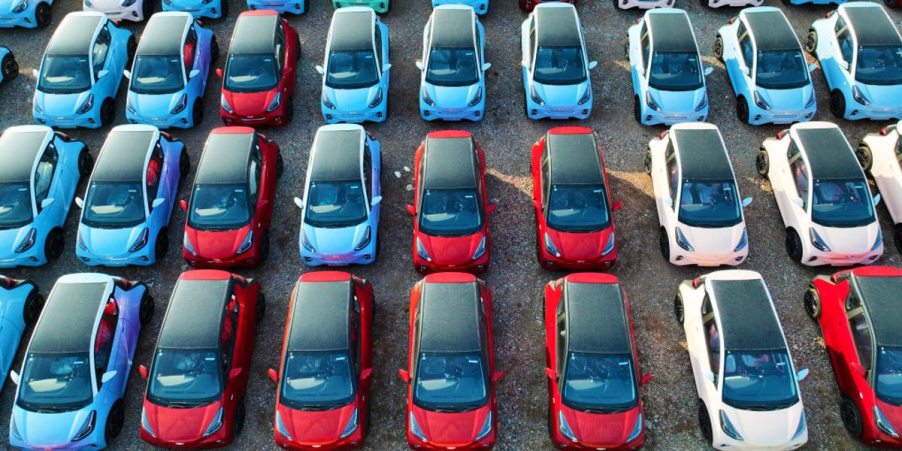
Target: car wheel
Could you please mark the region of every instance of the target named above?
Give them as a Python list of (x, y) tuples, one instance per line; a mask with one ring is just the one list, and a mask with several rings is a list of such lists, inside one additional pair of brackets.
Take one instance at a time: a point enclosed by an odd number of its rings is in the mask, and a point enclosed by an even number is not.
[(51, 230), (45, 240), (44, 249), (45, 256), (48, 261), (54, 261), (60, 257), (64, 249), (64, 238), (62, 228), (56, 227)]
[(893, 236), (896, 248), (902, 254), (902, 224), (895, 224), (893, 227)]
[(862, 169), (862, 170), (866, 172), (871, 170), (873, 162), (871, 150), (869, 146), (865, 144), (860, 144), (856, 150), (855, 154)]
[(262, 238), (260, 246), (258, 253), (258, 265), (261, 265), (267, 261), (270, 251), (270, 237), (268, 232), (264, 232)]
[(52, 19), (52, 14), (50, 5), (44, 2), (38, 4), (35, 10), (35, 20), (37, 28), (44, 28), (50, 24)]
[(155, 260), (158, 261), (164, 259), (168, 251), (169, 244), (168, 235), (168, 230), (165, 226), (159, 231), (155, 245), (154, 251), (155, 255)]
[(640, 100), (638, 95), (634, 96), (634, 119), (640, 124), (642, 124), (641, 109)]
[(806, 38), (805, 45), (805, 50), (816, 57), (816, 53), (818, 37), (817, 32), (813, 30), (809, 30)]
[(79, 154), (77, 163), (78, 165), (79, 176), (84, 177), (89, 176), (93, 168), (94, 160), (88, 148), (84, 147)]
[[(126, 67), (130, 67), (135, 55), (137, 46), (137, 42), (134, 35), (129, 37), (127, 44), (127, 56)], [(151, 0), (144, 0), (144, 5), (151, 5), (152, 5)], [(145, 18), (149, 18), (151, 14), (145, 14)], [(146, 6), (143, 8), (147, 8)]]
[(284, 160), (280, 149), (277, 149), (276, 166), (276, 174), (277, 178), (281, 178), (284, 172)]
[(284, 118), (284, 124), (286, 125), (292, 122), (294, 113), (293, 96), (289, 96), (286, 104)]
[(793, 229), (787, 229), (785, 243), (787, 253), (792, 260), (801, 264), (802, 259), (803, 249), (801, 240), (797, 232)]
[(185, 177), (189, 174), (191, 166), (190, 157), (187, 152), (187, 149), (183, 149), (180, 155), (179, 167), (180, 173), (180, 177)]
[(816, 320), (820, 317), (821, 311), (821, 305), (818, 292), (815, 288), (811, 287), (805, 292), (804, 299), (804, 307), (807, 314), (812, 320)]
[(211, 45), (211, 65), (214, 64), (218, 61), (220, 52), (218, 42), (215, 36), (212, 38)]
[(192, 110), (192, 127), (195, 127), (202, 123), (204, 113), (203, 109), (203, 105), (201, 99), (197, 99), (194, 103)]
[(769, 158), (768, 154), (766, 150), (762, 148), (759, 151), (756, 156), (756, 160), (755, 162), (757, 171), (760, 176), (766, 178), (768, 177), (769, 167)]
[(111, 124), (115, 119), (115, 101), (111, 98), (106, 98), (101, 105), (100, 114), (100, 118), (101, 126), (105, 127)]
[(833, 90), (830, 95), (830, 110), (833, 115), (837, 118), (843, 118), (845, 114), (846, 106), (846, 101), (841, 91), (837, 90)]
[(110, 441), (119, 435), (124, 425), (125, 412), (124, 411), (123, 401), (120, 399), (115, 402), (107, 418), (105, 429), (105, 436), (108, 446)]
[(682, 325), (684, 321), (684, 308), (683, 301), (681, 293), (678, 292), (674, 299), (674, 312), (675, 318), (678, 324)]
[(238, 404), (233, 414), (233, 434), (236, 436), (240, 435), (243, 430), (246, 414), (244, 402), (242, 399)]
[(140, 305), (139, 310), (139, 317), (140, 323), (142, 327), (146, 326), (152, 320), (154, 313), (155, 309), (155, 305), (154, 300), (146, 289), (145, 292), (142, 296)]
[(737, 99), (737, 107), (736, 111), (737, 119), (741, 122), (745, 123), (749, 123), (749, 116), (750, 116), (748, 103), (744, 96), (739, 96)]
[(703, 436), (707, 443), (712, 443), (713, 437), (713, 433), (712, 429), (711, 420), (706, 407), (703, 402), (699, 400), (698, 418), (700, 430)]
[(266, 311), (266, 299), (264, 293), (261, 291), (258, 293), (255, 307), (256, 319), (256, 323), (258, 324), (264, 319)]
[(850, 435), (857, 439), (861, 437), (862, 429), (862, 425), (861, 416), (858, 408), (850, 398), (843, 397), (840, 408), (841, 419), (844, 426)]
[(6, 81), (10, 80), (18, 76), (19, 71), (19, 67), (17, 62), (12, 54), (8, 54), (2, 59), (2, 63), (0, 63), (0, 67), (2, 67), (2, 79)]
[(667, 233), (664, 227), (660, 227), (659, 243), (660, 251), (664, 259), (669, 262), (670, 260), (670, 251), (669, 238)]
[(644, 160), (644, 169), (647, 174), (650, 174), (652, 169), (652, 157), (649, 149), (646, 153)]
[(40, 316), (46, 299), (38, 292), (37, 287), (31, 291), (26, 299), (23, 311), (23, 319), (27, 327), (34, 325)]
[(722, 37), (719, 33), (715, 39), (713, 46), (713, 52), (715, 57), (721, 62), (723, 62), (723, 41)]

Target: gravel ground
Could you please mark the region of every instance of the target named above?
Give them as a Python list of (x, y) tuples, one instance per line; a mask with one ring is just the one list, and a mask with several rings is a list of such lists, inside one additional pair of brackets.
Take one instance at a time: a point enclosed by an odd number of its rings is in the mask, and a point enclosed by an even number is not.
[[(410, 172), (414, 149), (429, 130), (460, 127), (472, 131), (487, 153), (490, 197), (499, 209), (491, 219), (494, 243), (491, 269), (484, 276), (494, 293), (497, 365), (508, 373), (498, 386), (500, 429), (498, 449), (550, 449), (546, 428), (547, 396), (543, 371), (543, 332), (540, 291), (545, 283), (563, 274), (543, 271), (535, 261), (529, 154), (530, 145), (550, 127), (563, 123), (529, 121), (524, 114), (519, 62), (520, 23), (526, 17), (513, 0), (496, 0), (483, 20), (487, 35), (488, 84), (486, 118), (479, 124), (428, 124), (419, 119), (417, 100), (418, 72), (412, 62), (421, 55), (422, 27), (431, 11), (427, 0), (393, 0), (393, 10), (383, 18), (391, 30), (392, 71), (391, 110), (387, 123), (367, 126), (383, 143), (383, 254), (373, 266), (349, 268), (374, 282), (379, 311), (376, 336), (372, 431), (366, 443), (369, 449), (404, 449), (404, 390), (395, 370), (406, 363), (408, 289), (420, 277), (410, 265), (411, 225), (403, 206), (412, 199)], [(616, 216), (621, 246), (620, 260), (614, 272), (632, 295), (633, 318), (643, 372), (654, 373), (654, 382), (642, 388), (647, 420), (647, 446), (651, 449), (705, 449), (697, 426), (695, 390), (681, 330), (673, 320), (671, 302), (679, 282), (706, 273), (706, 269), (673, 267), (660, 257), (657, 245), (657, 225), (650, 180), (641, 168), (646, 143), (664, 128), (639, 126), (633, 121), (629, 68), (622, 51), (627, 29), (642, 13), (616, 10), (610, 2), (587, 1), (579, 6), (591, 57), (600, 63), (594, 72), (595, 110), (590, 120), (579, 123), (593, 127), (604, 148), (614, 196), (626, 205)], [(806, 269), (789, 260), (784, 250), (782, 223), (768, 183), (754, 173), (754, 156), (760, 142), (782, 127), (750, 127), (735, 120), (733, 97), (724, 67), (711, 56), (714, 34), (737, 10), (711, 10), (694, 3), (680, 3), (689, 12), (706, 63), (717, 70), (708, 78), (711, 121), (719, 125), (730, 152), (742, 194), (756, 199), (746, 213), (752, 253), (743, 268), (762, 272), (774, 297), (797, 368), (811, 368), (811, 375), (800, 385), (810, 427), (809, 449), (850, 449), (861, 447), (845, 433), (838, 414), (839, 397), (817, 327), (806, 318), (800, 297), (813, 275), (831, 273), (831, 269)], [(290, 199), (300, 193), (310, 145), (316, 128), (322, 124), (319, 108), (320, 79), (312, 67), (320, 62), (332, 9), (329, 2), (316, 0), (310, 13), (288, 19), (300, 31), (303, 53), (293, 122), (288, 128), (264, 131), (280, 144), (288, 167), (278, 190), (272, 233), (273, 247), (268, 263), (242, 274), (260, 279), (271, 305), (256, 344), (247, 401), (248, 423), (233, 449), (272, 449), (273, 386), (266, 377), (266, 368), (277, 365), (289, 293), (297, 277), (308, 269), (299, 262), (297, 235), (300, 217)], [(0, 42), (15, 51), (23, 73), (0, 94), (0, 128), (31, 123), (31, 96), (36, 82), (31, 75), (53, 30), (65, 13), (78, 9), (80, 2), (66, 1), (55, 5), (53, 25), (47, 30), (0, 30)], [(177, 208), (170, 228), (172, 243), (169, 256), (153, 267), (102, 270), (148, 283), (158, 303), (157, 316), (141, 340), (135, 362), (148, 364), (170, 291), (180, 272), (188, 269), (178, 248), (185, 217)], [(33, 279), (47, 293), (57, 277), (71, 272), (94, 271), (75, 260), (76, 212), (66, 230), (67, 248), (60, 260), (43, 268), (5, 271), (9, 276)], [(140, 407), (145, 384), (134, 371), (128, 392), (126, 428), (111, 446), (116, 449), (148, 449), (138, 438)], [(208, 131), (219, 124), (218, 111), (219, 80), (213, 79), (207, 92), (206, 120), (193, 130), (172, 132), (186, 143), (193, 162), (197, 162)], [(796, 31), (801, 34), (830, 8), (820, 7), (785, 8)], [(225, 52), (235, 18), (244, 5), (231, 0), (231, 18), (209, 22)], [(888, 214), (882, 205), (878, 210), (887, 238), (883, 264), (899, 264), (900, 257), (893, 244)], [(841, 122), (852, 144), (886, 124)], [(9, 383), (0, 400), (0, 436), (6, 438), (13, 391)], [(820, 69), (814, 74), (820, 108), (817, 119), (830, 120), (826, 88)], [(96, 156), (106, 132), (79, 130), (70, 134), (87, 142)], [(124, 123), (124, 100), (118, 101), (118, 123)]]

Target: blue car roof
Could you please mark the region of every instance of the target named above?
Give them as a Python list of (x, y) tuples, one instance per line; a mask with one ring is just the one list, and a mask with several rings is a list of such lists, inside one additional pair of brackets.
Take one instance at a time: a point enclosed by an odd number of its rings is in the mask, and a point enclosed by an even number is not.
[(165, 13), (152, 15), (145, 28), (138, 45), (136, 55), (151, 55), (162, 56), (181, 55), (182, 46), (186, 27), (190, 25), (193, 20), (190, 15), (170, 15)]
[(812, 177), (816, 179), (846, 179), (863, 178), (863, 174), (860, 168), (859, 164), (841, 130), (837, 127), (827, 127), (823, 128), (800, 128), (795, 130), (799, 139), (799, 143), (804, 150), (811, 168)]
[(221, 343), (221, 328), (231, 290), (231, 280), (193, 280), (180, 278), (172, 292), (157, 344), (158, 348), (181, 349), (218, 349)]
[(279, 14), (272, 14), (270, 15), (240, 15), (237, 20), (231, 40), (229, 51), (230, 54), (269, 54), (274, 52), (275, 46), (275, 39), (279, 24)]
[(471, 9), (455, 8), (440, 8), (433, 11), (432, 32), (432, 46), (435, 48), (472, 48), (474, 44), (474, 14)]
[(721, 335), (726, 350), (734, 351), (766, 351), (787, 349), (777, 317), (771, 305), (764, 282), (760, 279), (750, 279), (746, 280), (709, 280), (720, 318)]
[(755, 43), (759, 51), (800, 50), (800, 46), (797, 36), (781, 11), (776, 9), (769, 9), (761, 11), (745, 11), (745, 17), (750, 31), (754, 38)]
[(468, 189), (477, 187), (476, 172), (476, 158), (473, 141), (471, 137), (437, 138), (427, 137), (423, 158), (423, 163), (425, 167), (423, 185), (427, 189)]
[(94, 326), (102, 303), (107, 300), (102, 298), (109, 283), (99, 282), (58, 282), (52, 290), (47, 300), (29, 346), (29, 353), (55, 353), (60, 354), (89, 352), (93, 347)]
[(880, 5), (873, 3), (867, 3), (863, 2), (852, 7), (845, 7), (844, 10), (850, 24), (853, 32), (858, 40), (858, 44), (864, 46), (887, 46), (902, 45), (902, 41), (899, 36), (896, 27), (893, 23), (887, 16)]
[(653, 10), (646, 14), (646, 19), (653, 41), (653, 50), (657, 52), (690, 53), (698, 51), (692, 31), (692, 27), (688, 16), (684, 11), (668, 10)]
[(97, 158), (91, 177), (91, 181), (114, 182), (123, 182), (142, 181), (148, 152), (153, 143), (154, 131), (150, 130), (120, 130), (114, 129), (108, 136)]
[(300, 282), (295, 292), (294, 305), (291, 315), (291, 321), (287, 344), (287, 351), (336, 351), (349, 349), (351, 296), (353, 295), (353, 281), (349, 280), (326, 282)]
[(902, 322), (902, 308), (900, 308), (899, 295), (902, 290), (902, 277), (879, 277), (859, 276), (852, 273), (853, 286), (858, 293), (861, 305), (865, 310), (871, 322), (876, 340), (877, 346), (902, 346), (902, 330), (899, 326)]
[(703, 181), (704, 180), (712, 181), (733, 180), (733, 175), (729, 159), (719, 131), (713, 128), (703, 129), (674, 129), (670, 131), (671, 138), (674, 142), (674, 146), (679, 154), (680, 167), (683, 179)]
[(599, 154), (592, 134), (556, 134), (548, 133), (546, 137), (546, 145), (549, 151), (551, 184), (579, 184), (596, 185), (604, 183)]
[(563, 300), (566, 304), (568, 323), (568, 351), (575, 352), (613, 354), (630, 354), (632, 349), (625, 308), (619, 284), (585, 283), (577, 283), (565, 281), (563, 291)]
[(423, 283), (421, 296), (418, 307), (421, 318), (419, 345), (421, 352), (481, 352), (480, 323), (479, 319), (480, 299), (479, 289), (477, 281), (452, 283), (431, 283), (427, 281)]
[(4, 163), (0, 167), (0, 182), (27, 182), (31, 180), (35, 160), (44, 148), (44, 143), (51, 131), (42, 130), (38, 131), (6, 131), (0, 138), (0, 157)]
[(310, 170), (309, 176), (312, 181), (344, 181), (361, 180), (361, 139), (362, 129), (326, 130), (321, 129), (317, 133), (314, 140), (314, 144), (311, 154), (313, 159)]
[(237, 184), (246, 183), (248, 178), (248, 169), (252, 151), (255, 144), (255, 132), (241, 134), (223, 133), (214, 133), (210, 134), (205, 144), (203, 153), (199, 162), (195, 179), (195, 184)]
[(555, 7), (547, 8), (536, 8), (534, 11), (536, 23), (537, 41), (537, 46), (548, 47), (580, 47), (582, 42), (575, 8), (563, 7)]
[(91, 49), (94, 36), (99, 25), (103, 18), (101, 14), (84, 14), (74, 13), (66, 16), (59, 25), (51, 38), (46, 50), (46, 54), (51, 55), (87, 55)]
[(374, 14), (370, 11), (352, 11), (350, 12), (339, 10), (334, 14), (331, 29), (331, 36), (330, 51), (348, 51), (369, 50), (373, 48), (373, 28)]

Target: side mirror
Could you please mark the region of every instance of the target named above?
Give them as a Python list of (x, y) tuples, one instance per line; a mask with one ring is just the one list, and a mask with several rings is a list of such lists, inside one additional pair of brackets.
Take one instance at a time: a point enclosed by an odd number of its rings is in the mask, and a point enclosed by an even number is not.
[(741, 204), (743, 208), (746, 208), (750, 206), (753, 200), (753, 198), (751, 197), (747, 197), (743, 199), (742, 200)]
[(323, 66), (319, 65), (317, 65), (315, 66), (315, 70), (319, 75), (323, 75), (325, 74), (325, 70)]
[(557, 375), (553, 369), (546, 367), (545, 369), (545, 373), (548, 378), (553, 381), (554, 381), (558, 380)]
[(19, 385), (20, 377), (20, 375), (15, 371), (10, 371), (9, 375), (10, 379), (15, 385)]
[(165, 198), (163, 198), (157, 197), (159, 198), (155, 198), (152, 203), (152, 208), (156, 208), (160, 206), (165, 202)]
[(667, 208), (672, 208), (673, 206), (673, 201), (671, 198), (667, 197), (666, 199), (665, 197), (662, 201)]
[(79, 208), (83, 208), (84, 206), (84, 201), (83, 199), (79, 197), (75, 197), (74, 201)]
[(398, 372), (400, 378), (404, 383), (409, 384), (411, 380), (411, 379), (410, 375), (408, 371), (403, 369), (399, 369)]
[(220, 78), (221, 78), (224, 76), (223, 71), (221, 68), (216, 68), (215, 71), (216, 75)]
[(187, 212), (188, 210), (188, 203), (186, 200), (182, 199), (180, 200), (179, 201), (179, 205), (182, 210)]
[(38, 69), (34, 69), (32, 70), (32, 74), (35, 78), (39, 78), (39, 76), (40, 74)]
[(124, 69), (123, 74), (125, 78), (130, 80), (131, 78), (131, 72), (129, 70), (125, 70)]
[(305, 208), (304, 207), (304, 202), (301, 198), (297, 197), (294, 197), (294, 202), (297, 207), (301, 209)]
[(380, 195), (376, 195), (378, 196), (374, 196), (371, 201), (371, 206), (375, 206), (381, 203), (382, 199), (382, 196)]
[(809, 72), (813, 72), (816, 70), (817, 66), (817, 65), (813, 63), (809, 63), (808, 66), (808, 70)]
[(110, 370), (112, 371), (108, 371), (102, 375), (101, 382), (102, 383), (106, 383), (113, 379), (118, 373), (116, 370)]
[(804, 208), (804, 200), (800, 197), (793, 197), (792, 200), (792, 202), (800, 208)]
[(652, 381), (653, 377), (652, 373), (644, 373), (646, 374), (642, 374), (639, 381), (640, 385), (645, 385)]
[(105, 69), (98, 71), (97, 76), (98, 78), (102, 78), (108, 75), (109, 73), (109, 71)]
[(241, 368), (232, 368), (229, 372), (228, 376), (230, 380), (239, 377), (245, 371)]
[(360, 375), (360, 379), (363, 383), (363, 381), (367, 381), (371, 379), (373, 375), (373, 369), (371, 368), (367, 368), (363, 370), (362, 370)]
[(621, 200), (618, 200), (613, 203), (611, 207), (612, 211), (616, 212), (623, 208), (624, 204), (625, 203)]
[(198, 69), (194, 69), (190, 71), (188, 78), (194, 78), (201, 73), (200, 72)]
[(492, 381), (493, 383), (497, 383), (499, 381), (504, 377), (505, 373), (504, 371), (495, 371), (492, 376)]
[(422, 60), (416, 60), (415, 64), (417, 68), (421, 71), (425, 70), (425, 68), (424, 64)]
[(482, 71), (484, 72), (490, 69), (491, 68), (491, 64), (489, 63), (484, 63), (482, 66)]
[(268, 378), (274, 383), (278, 383), (278, 374), (276, 370), (270, 367), (267, 371)]
[(710, 75), (714, 72), (714, 68), (712, 67), (705, 67), (705, 68), (703, 72), (706, 77)]
[(709, 370), (708, 370), (704, 372), (704, 378), (708, 381), (712, 383), (716, 382), (715, 381), (715, 377), (713, 372)]
[(873, 204), (875, 207), (880, 203), (881, 199), (881, 196), (878, 192), (873, 198)]
[(54, 199), (52, 198), (45, 198), (41, 203), (41, 208), (44, 209), (46, 208), (54, 202)]
[(406, 211), (407, 211), (409, 215), (414, 216), (416, 215), (416, 210), (414, 206), (409, 204), (406, 207)]
[(807, 368), (803, 368), (796, 373), (797, 381), (801, 382), (802, 381), (809, 375), (809, 369)]
[(383, 73), (387, 73), (391, 68), (393, 66), (389, 63), (387, 64), (385, 64), (383, 68)]
[(142, 379), (147, 380), (148, 378), (148, 368), (144, 365), (142, 364), (138, 366), (139, 373)]
[(588, 64), (588, 70), (592, 70), (596, 68), (598, 64), (597, 61), (590, 61)]
[(490, 204), (487, 206), (486, 213), (488, 214), (492, 214), (497, 210), (497, 206), (494, 204)]

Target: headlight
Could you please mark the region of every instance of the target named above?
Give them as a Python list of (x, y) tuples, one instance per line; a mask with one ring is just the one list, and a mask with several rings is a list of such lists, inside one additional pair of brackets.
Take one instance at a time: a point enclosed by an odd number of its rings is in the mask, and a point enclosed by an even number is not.
[(311, 252), (316, 252), (315, 248), (310, 242), (308, 239), (306, 232), (302, 230), (301, 235), (301, 239), (302, 245), (304, 248)]
[(583, 105), (588, 102), (590, 101), (592, 95), (591, 86), (592, 85), (587, 85), (586, 90), (582, 97), (578, 100), (578, 105)]
[(492, 430), (492, 413), (490, 410), (489, 412), (483, 426), (482, 427), (477, 435), (475, 440), (480, 440), (486, 437)]
[(355, 408), (347, 424), (340, 437), (343, 439), (347, 437), (353, 433), (357, 429), (358, 425), (358, 409)]
[(129, 249), (129, 252), (135, 252), (143, 248), (147, 244), (149, 235), (149, 230), (145, 227), (142, 232)]
[(643, 430), (643, 417), (641, 413), (637, 417), (635, 425), (633, 430), (629, 436), (626, 441), (628, 443), (638, 438)]
[(20, 243), (15, 250), (16, 253), (22, 253), (28, 250), (34, 246), (36, 239), (36, 229), (31, 228), (24, 238)]
[(853, 99), (860, 104), (864, 105), (868, 105), (871, 103), (863, 93), (858, 87), (857, 85), (853, 85), (852, 90)]
[(10, 424), (10, 433), (11, 437), (17, 439), (18, 441), (22, 441), (22, 439), (17, 427), (15, 419), (15, 417), (11, 417)]
[(187, 104), (187, 94), (183, 94), (174, 108), (171, 110), (171, 114), (177, 114), (184, 110), (186, 108)]
[(371, 241), (371, 227), (368, 226), (365, 231), (364, 235), (355, 247), (355, 251), (359, 251), (368, 245)]
[(142, 407), (141, 422), (142, 428), (149, 434), (155, 438), (155, 434), (149, 423), (146, 412)]
[(533, 102), (534, 102), (539, 105), (544, 105), (545, 103), (543, 99), (539, 95), (535, 89), (534, 85), (530, 85), (530, 96)]
[(807, 429), (807, 425), (806, 416), (803, 410), (800, 419), (799, 424), (795, 433), (794, 432), (793, 440), (798, 439)]
[(226, 112), (231, 113), (229, 114), (234, 113), (225, 96), (221, 94), (221, 106)]
[(727, 435), (736, 440), (741, 441), (743, 440), (742, 436), (738, 432), (732, 424), (724, 411), (720, 409), (721, 428)]
[(883, 432), (895, 438), (899, 438), (899, 435), (878, 406), (874, 405), (874, 411), (875, 423), (878, 428)]
[(734, 252), (737, 252), (743, 249), (747, 246), (748, 242), (747, 234), (747, 230), (744, 228), (741, 236), (739, 241), (734, 249)]
[(871, 249), (871, 251), (873, 251), (879, 248), (882, 244), (883, 240), (882, 232), (883, 231), (878, 228), (878, 232), (876, 240)]
[(428, 262), (431, 262), (432, 260), (430, 256), (419, 237), (416, 237), (416, 244), (417, 252), (418, 256), (424, 259)]
[(755, 104), (762, 109), (766, 110), (770, 110), (771, 106), (767, 103), (757, 91), (753, 91), (753, 99)]
[(85, 438), (93, 432), (95, 426), (96, 420), (96, 411), (92, 410), (89, 416), (85, 420), (85, 421), (76, 434), (72, 438), (71, 442), (76, 442), (81, 440)]
[(702, 111), (704, 109), (708, 106), (708, 101), (706, 93), (702, 98), (697, 106), (696, 105), (695, 111), (698, 112)]
[(121, 4), (122, 7), (128, 7), (132, 5), (137, 1), (135, 0), (123, 0)]
[(336, 105), (333, 103), (324, 89), (323, 91), (321, 100), (323, 105), (330, 109), (335, 109)]
[(376, 93), (373, 99), (369, 104), (368, 107), (370, 108), (374, 108), (376, 107), (382, 102), (383, 98), (383, 92), (382, 88), (379, 88)]
[(484, 235), (481, 240), (473, 254), (470, 260), (474, 260), (478, 259), (484, 255), (486, 250), (486, 238)]
[(410, 413), (409, 418), (409, 422), (410, 432), (415, 436), (422, 441), (428, 441), (425, 435), (420, 428), (413, 413)]
[(276, 95), (268, 106), (266, 110), (267, 112), (271, 112), (275, 110), (275, 109), (279, 107), (281, 100), (281, 92), (280, 92), (276, 94)]
[(546, 232), (544, 235), (544, 241), (545, 249), (556, 257), (560, 258), (562, 256), (554, 244), (549, 234)]
[(476, 92), (474, 96), (470, 101), (467, 106), (474, 106), (478, 104), (482, 99), (483, 95), (481, 86), (479, 87)]
[[(290, 441), (293, 440), (287, 429), (285, 425), (281, 415), (279, 411), (277, 410), (275, 415), (276, 419), (276, 426), (278, 433)], [(355, 415), (356, 417), (356, 410)]]
[(676, 228), (676, 239), (678, 246), (686, 250), (691, 252), (695, 250), (687, 238), (682, 232), (679, 228)]
[(645, 99), (646, 101), (647, 106), (651, 108), (655, 111), (661, 111), (661, 108), (657, 103), (652, 95), (650, 91), (646, 91)]
[(211, 435), (217, 431), (222, 427), (223, 423), (223, 407), (220, 407), (210, 424), (204, 432), (203, 437), (207, 437)]
[(426, 88), (424, 87), (422, 90), (422, 98), (424, 102), (425, 103), (430, 106), (435, 106), (435, 104), (434, 100), (430, 97)]
[(127, 100), (126, 107), (128, 112), (134, 115), (138, 114), (136, 109), (132, 104), (131, 102)]
[(251, 247), (253, 243), (253, 230), (249, 230), (245, 238), (241, 244), (238, 248), (236, 252), (237, 254), (241, 254), (248, 251)]
[(89, 94), (89, 95), (82, 105), (77, 109), (76, 113), (79, 114), (83, 114), (88, 112), (93, 106), (94, 100), (94, 96), (93, 94)]
[(815, 106), (814, 105), (816, 101), (816, 97), (813, 88), (810, 95), (805, 105), (805, 109), (807, 109), (813, 106)]
[(615, 233), (611, 233), (611, 234), (603, 250), (602, 251), (601, 256), (605, 256), (612, 252), (615, 247)]
[(77, 234), (77, 246), (83, 250), (87, 250), (88, 249), (86, 244), (84, 241), (82, 236), (80, 232), (78, 233)]
[(816, 229), (810, 228), (810, 240), (813, 246), (818, 249), (825, 252), (829, 252), (831, 249), (822, 238), (815, 230)]
[(570, 428), (562, 411), (559, 411), (558, 419), (559, 427), (559, 431), (568, 439), (572, 441), (578, 441), (575, 435)]
[(42, 114), (43, 112), (42, 108), (41, 108), (39, 103), (36, 99), (33, 104), (33, 109), (36, 114)]
[(10, 11), (13, 13), (20, 13), (27, 9), (29, 5), (28, 0), (21, 0), (21, 2)]

